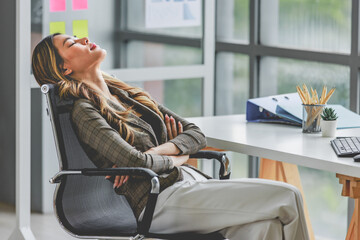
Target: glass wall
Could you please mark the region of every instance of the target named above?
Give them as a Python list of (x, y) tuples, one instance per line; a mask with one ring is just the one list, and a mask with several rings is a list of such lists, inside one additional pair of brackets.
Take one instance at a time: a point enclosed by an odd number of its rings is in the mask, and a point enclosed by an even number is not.
[[(176, 15), (178, 10), (175, 5), (179, 2), (180, 5), (184, 4), (184, 9), (186, 9), (186, 4), (191, 4), (190, 1), (174, 1), (175, 2), (171, 3), (172, 1), (168, 1), (170, 6), (161, 6), (157, 7), (156, 1), (151, 1), (156, 4), (152, 4), (143, 0), (128, 0), (124, 1), (122, 6), (126, 8), (126, 12), (123, 12), (125, 16), (127, 24), (123, 27), (127, 30), (152, 34), (169, 35), (167, 36), (187, 37), (202, 38), (203, 31), (202, 30), (202, 18), (199, 19), (198, 25), (194, 26), (179, 26), (182, 24), (180, 23), (176, 26), (171, 26), (167, 25), (163, 26), (155, 23), (149, 26), (150, 21), (146, 21), (146, 18), (152, 17), (148, 15), (156, 15), (165, 19), (171, 20), (176, 19), (173, 15)], [(196, 8), (197, 14), (202, 14), (202, 1), (194, 1), (200, 3)], [(196, 13), (192, 13), (193, 15)]]
[[(201, 42), (203, 34), (202, 13), (202, 1), (167, 1), (162, 4), (158, 1), (132, 0), (125, 0), (120, 3), (122, 15), (116, 35), (120, 42), (120, 58), (115, 67), (127, 68), (131, 68), (151, 66), (165, 66), (186, 65), (203, 64)], [(186, 13), (197, 22), (190, 19), (187, 21), (177, 18), (178, 15), (185, 17)], [(137, 41), (140, 40), (147, 40), (149, 39), (154, 41)], [(171, 26), (171, 21), (177, 24)], [(143, 60), (147, 62), (138, 63)]]
[(302, 183), (306, 201), (307, 201), (309, 214), (311, 222), (315, 235), (316, 239), (345, 239), (347, 228), (347, 198), (342, 196), (341, 197), (342, 186), (339, 182), (338, 178), (336, 178), (334, 173), (298, 166)]
[(198, 48), (183, 46), (176, 46), (168, 44), (164, 44), (151, 42), (146, 42), (133, 40), (128, 42), (126, 48), (126, 67), (129, 68), (150, 67), (171, 66), (202, 64), (202, 51)]
[[(244, 114), (245, 112), (246, 101), (249, 97), (249, 61), (248, 56), (226, 51), (217, 51), (215, 62), (215, 115)], [(230, 43), (249, 43), (249, 0), (217, 0), (216, 7), (216, 41)], [(236, 178), (249, 177), (248, 172), (249, 164), (247, 155), (231, 152), (226, 152), (232, 164), (232, 173), (231, 178)]]
[(216, 58), (216, 104), (215, 108), (217, 115), (236, 114), (244, 114), (246, 109), (245, 108), (247, 99), (249, 98), (249, 61), (247, 56), (241, 54), (237, 54), (226, 52), (218, 52)]
[(178, 114), (183, 117), (194, 117), (202, 115), (202, 79), (177, 79), (175, 80), (164, 80), (141, 82), (134, 82), (128, 84), (142, 88), (147, 92), (159, 103), (165, 106), (174, 112)]
[(305, 49), (309, 49), (319, 51), (329, 51), (350, 53), (351, 25), (351, 0), (319, 0), (315, 1), (311, 0), (267, 0), (261, 2), (261, 31), (260, 40), (261, 44), (275, 46)]
[(249, 0), (218, 0), (216, 5), (217, 17), (217, 26), (216, 37), (218, 41), (238, 42), (249, 43)]
[[(156, 2), (152, 3), (142, 0), (125, 0), (120, 3), (121, 15), (119, 26), (117, 32), (120, 42), (119, 59), (114, 67), (127, 68), (156, 67), (169, 66), (180, 66), (202, 64), (203, 60), (203, 56), (201, 46), (201, 40), (203, 35), (202, 12), (202, 1), (196, 1), (199, 5), (195, 6), (191, 6), (191, 15), (199, 18), (199, 21), (189, 26), (163, 26), (157, 21), (157, 17), (173, 18), (177, 13), (177, 4), (181, 5), (185, 11), (191, 2), (169, 2), (169, 5), (162, 8), (156, 5)], [(158, 81), (142, 82), (142, 87), (146, 90), (156, 99), (175, 112), (185, 117), (198, 116), (202, 116), (202, 95), (203, 83), (202, 79), (189, 79), (163, 80), (159, 79)], [(188, 43), (188, 41), (194, 42), (194, 38), (197, 43), (194, 45)], [(152, 16), (153, 20), (147, 20)], [(152, 21), (152, 25), (148, 24)], [(181, 38), (180, 42), (177, 38)]]
[(348, 108), (350, 104), (350, 71), (349, 67), (338, 65), (304, 61), (285, 58), (264, 57), (261, 59), (260, 70), (260, 96), (264, 96), (294, 92), (296, 91), (296, 86), (304, 84), (317, 90), (317, 92), (321, 92), (323, 86), (333, 87), (337, 88), (330, 100), (328, 104), (340, 104)]

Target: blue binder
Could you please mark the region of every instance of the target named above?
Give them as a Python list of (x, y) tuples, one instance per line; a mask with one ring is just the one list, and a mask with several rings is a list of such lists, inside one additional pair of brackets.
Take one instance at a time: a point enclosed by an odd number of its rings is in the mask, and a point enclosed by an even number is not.
[[(300, 98), (297, 93), (292, 93), (288, 94), (277, 95), (259, 98), (251, 99), (247, 100), (246, 113), (246, 117), (247, 121), (252, 122), (268, 122), (289, 124), (298, 126), (302, 126), (302, 116), (299, 117), (291, 113), (291, 108), (300, 109), (300, 111), (302, 107), (302, 103)], [(281, 107), (283, 105), (288, 106), (287, 110)]]
[[(272, 96), (252, 99), (247, 100), (246, 117), (247, 121), (252, 122), (269, 122), (289, 124), (298, 126), (302, 126), (302, 103), (300, 98), (297, 93), (291, 93), (287, 94), (277, 95)], [(340, 105), (328, 105), (325, 107), (333, 107), (338, 116), (337, 129), (354, 128), (360, 128), (360, 116), (353, 112)]]

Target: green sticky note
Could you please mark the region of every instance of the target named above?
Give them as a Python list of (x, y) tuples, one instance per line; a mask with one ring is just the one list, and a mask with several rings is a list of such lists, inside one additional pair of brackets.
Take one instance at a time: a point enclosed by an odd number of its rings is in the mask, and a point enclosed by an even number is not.
[(65, 31), (65, 22), (50, 22), (50, 34), (59, 33), (63, 34), (67, 33)]
[(77, 37), (78, 38), (88, 37), (88, 21), (86, 20), (74, 20), (73, 23), (73, 35)]

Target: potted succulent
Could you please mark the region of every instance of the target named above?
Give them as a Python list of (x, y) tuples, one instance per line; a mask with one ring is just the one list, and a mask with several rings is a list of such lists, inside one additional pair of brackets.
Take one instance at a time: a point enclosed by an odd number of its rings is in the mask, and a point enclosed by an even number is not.
[(321, 115), (321, 126), (322, 136), (325, 137), (334, 137), (336, 132), (337, 119), (338, 117), (336, 114), (334, 109), (325, 107)]

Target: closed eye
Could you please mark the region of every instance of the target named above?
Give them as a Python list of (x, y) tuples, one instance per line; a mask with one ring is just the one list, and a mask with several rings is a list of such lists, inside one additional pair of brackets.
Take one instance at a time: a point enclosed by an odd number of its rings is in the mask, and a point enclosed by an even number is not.
[(77, 43), (75, 42), (71, 44), (68, 46), (70, 47), (72, 46)]

